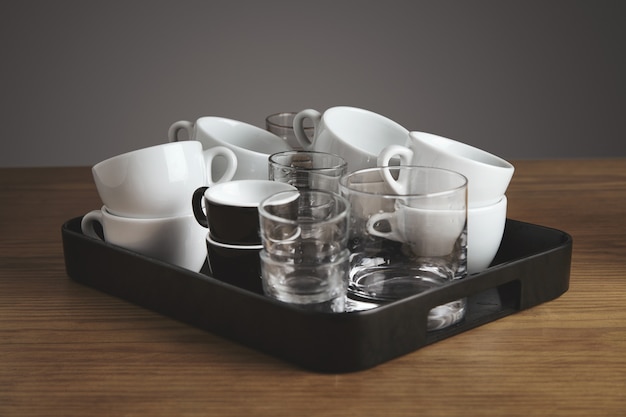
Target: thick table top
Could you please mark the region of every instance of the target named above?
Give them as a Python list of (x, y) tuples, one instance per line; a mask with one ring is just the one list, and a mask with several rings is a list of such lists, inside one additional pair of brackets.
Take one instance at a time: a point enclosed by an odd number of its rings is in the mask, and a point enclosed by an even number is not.
[(508, 191), (508, 217), (563, 230), (574, 236), (570, 289), (557, 299), (457, 335), (362, 372), (334, 375), (311, 372), (84, 286), (69, 279), (65, 271), (60, 225), (101, 205), (88, 167), (56, 168), (0, 168), (0, 416), (112, 416), (262, 415), (277, 416), (312, 415), (362, 416), (429, 415), (497, 416), (618, 416), (626, 411), (626, 159), (592, 160), (512, 161), (517, 169)]

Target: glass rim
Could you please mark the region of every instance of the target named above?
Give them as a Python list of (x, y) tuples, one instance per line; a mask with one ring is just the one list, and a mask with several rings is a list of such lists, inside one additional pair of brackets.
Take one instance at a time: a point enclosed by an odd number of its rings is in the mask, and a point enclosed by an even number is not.
[[(288, 124), (276, 121), (277, 118), (287, 117), (291, 116), (292, 118), (296, 116), (299, 112), (276, 112), (278, 113), (273, 113), (267, 116), (266, 116), (265, 120), (267, 124), (281, 128), (288, 129), (293, 129), (293, 125)], [(313, 130), (315, 126), (303, 126), (305, 131)]]
[[(330, 191), (313, 189), (309, 190), (302, 190), (297, 189), (291, 190), (280, 191), (269, 196), (264, 199), (259, 203), (258, 208), (259, 216), (266, 219), (290, 225), (307, 224), (318, 224), (335, 223), (349, 216), (351, 208), (350, 202), (344, 197), (339, 194)], [(308, 194), (320, 194), (329, 196), (335, 201), (340, 201), (344, 206), (343, 210), (329, 218), (326, 218), (322, 220), (310, 219), (295, 220), (275, 215), (267, 211), (265, 207), (269, 201), (282, 195), (286, 196), (289, 194), (305, 195)]]
[[(339, 180), (339, 187), (346, 190), (350, 193), (365, 196), (390, 199), (407, 198), (441, 197), (454, 194), (463, 189), (466, 189), (466, 199), (469, 181), (466, 176), (456, 171), (444, 168), (416, 165), (395, 165), (393, 166), (381, 166), (361, 169), (345, 174)], [(346, 184), (349, 179), (359, 175), (374, 172), (380, 172), (383, 170), (412, 170), (410, 171), (419, 170), (434, 172), (444, 172), (458, 177), (463, 182), (457, 186), (446, 189), (441, 191), (399, 194), (391, 192), (379, 192), (355, 189)], [(381, 183), (385, 184), (385, 180), (381, 177), (380, 181), (374, 183)], [(367, 185), (367, 182), (362, 183)]]
[(291, 150), (282, 151), (271, 154), (268, 158), (268, 164), (282, 167), (287, 168), (298, 168), (275, 161), (275, 157), (286, 155), (295, 155), (299, 154), (304, 155), (318, 155), (322, 156), (331, 157), (337, 161), (337, 164), (329, 167), (310, 168), (306, 168), (307, 171), (314, 172), (334, 171), (338, 170), (347, 169), (347, 163), (345, 159), (338, 155), (326, 152), (309, 150), (299, 150), (295, 149)]

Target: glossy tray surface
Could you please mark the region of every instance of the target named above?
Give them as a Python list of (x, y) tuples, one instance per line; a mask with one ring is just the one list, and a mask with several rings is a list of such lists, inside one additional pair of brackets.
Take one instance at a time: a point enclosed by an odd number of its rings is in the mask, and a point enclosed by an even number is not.
[[(135, 304), (211, 332), (313, 371), (338, 373), (364, 370), (427, 345), (517, 312), (554, 299), (566, 292), (569, 284), (572, 244), (571, 236), (559, 230), (508, 219), (500, 248), (491, 268), (441, 288), (415, 295), (371, 310), (342, 313), (326, 313), (308, 312), (215, 279), (206, 273), (206, 267), (198, 273), (159, 261), (81, 234), (79, 217), (68, 221), (61, 227), (66, 268), (69, 278)], [(468, 296), (468, 312), (460, 323), (445, 329), (430, 332), (426, 330), (428, 313), (433, 307)]]

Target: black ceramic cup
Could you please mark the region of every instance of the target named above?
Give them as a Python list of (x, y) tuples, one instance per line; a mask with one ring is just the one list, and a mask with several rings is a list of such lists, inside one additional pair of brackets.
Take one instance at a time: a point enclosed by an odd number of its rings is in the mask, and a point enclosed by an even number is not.
[(207, 260), (210, 273), (214, 278), (227, 283), (259, 294), (263, 294), (259, 253), (262, 248), (262, 244), (254, 245), (233, 245), (217, 242), (208, 234), (206, 239), (207, 253)]
[(199, 224), (209, 229), (210, 237), (216, 242), (232, 245), (253, 245), (260, 244), (258, 204), (267, 197), (280, 191), (295, 190), (291, 185), (268, 180), (238, 180), (216, 184), (211, 187), (200, 187), (194, 193), (192, 199), (192, 207), (195, 217)]

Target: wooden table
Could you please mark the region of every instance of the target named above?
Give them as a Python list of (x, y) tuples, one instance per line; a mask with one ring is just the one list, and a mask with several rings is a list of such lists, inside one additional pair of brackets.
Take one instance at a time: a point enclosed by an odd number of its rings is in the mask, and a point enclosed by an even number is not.
[(114, 415), (179, 416), (196, 415), (343, 416), (448, 415), (471, 416), (617, 416), (626, 414), (626, 159), (606, 160), (513, 161), (517, 169), (508, 193), (510, 218), (562, 229), (574, 237), (570, 290), (560, 298), (428, 346), (363, 372), (334, 375), (313, 373), (84, 286), (69, 279), (65, 272), (60, 229), (63, 222), (101, 206), (89, 168), (0, 168), (0, 416), (81, 416)]

